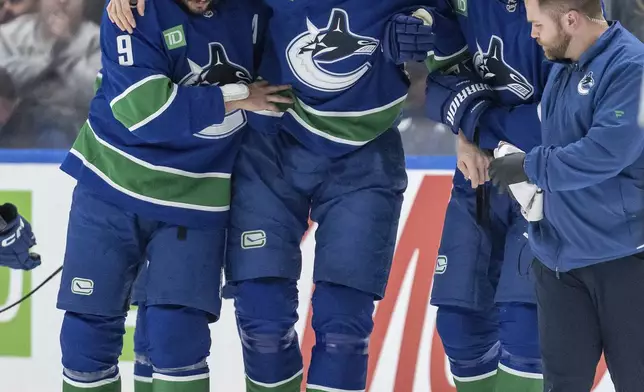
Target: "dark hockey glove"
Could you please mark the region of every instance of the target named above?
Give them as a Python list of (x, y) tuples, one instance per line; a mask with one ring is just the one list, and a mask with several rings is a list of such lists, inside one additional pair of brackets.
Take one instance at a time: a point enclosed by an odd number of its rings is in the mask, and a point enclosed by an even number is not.
[(456, 18), (451, 15), (445, 16), (435, 8), (429, 7), (422, 7), (411, 13), (396, 13), (387, 24), (384, 37), (383, 50), (386, 57), (397, 64), (412, 61), (423, 61), (427, 59), (433, 61), (444, 59), (449, 59), (466, 52), (466, 42), (461, 32)]
[(435, 72), (430, 74), (427, 79), (425, 111), (428, 118), (440, 123), (447, 124), (456, 135), (461, 129), (469, 141), (473, 140), (475, 128), (482, 113), (490, 106), (495, 94), (491, 87), (482, 81), (480, 77), (473, 71), (471, 60), (455, 66), (444, 72)]
[(490, 164), (488, 172), (491, 180), (494, 185), (498, 187), (500, 193), (506, 192), (510, 194), (509, 185), (525, 182), (529, 180), (524, 170), (525, 153), (512, 153), (499, 158), (494, 159)]
[(13, 269), (30, 270), (40, 265), (41, 261), (39, 254), (29, 252), (30, 248), (37, 244), (29, 222), (19, 215), (16, 207), (12, 204), (6, 203), (0, 207), (0, 266), (5, 266)]

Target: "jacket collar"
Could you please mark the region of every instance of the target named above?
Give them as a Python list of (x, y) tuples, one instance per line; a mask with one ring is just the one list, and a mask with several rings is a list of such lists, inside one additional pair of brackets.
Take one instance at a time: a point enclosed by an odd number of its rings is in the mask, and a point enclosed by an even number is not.
[(609, 21), (609, 28), (582, 54), (577, 62), (573, 62), (569, 59), (559, 60), (553, 60), (552, 62), (571, 66), (576, 69), (582, 69), (596, 57), (604, 51), (610, 44), (613, 40), (615, 36), (619, 34), (623, 28), (618, 21)]
[(613, 40), (614, 37), (619, 33), (622, 28), (620, 22), (614, 21), (616, 22), (609, 22), (609, 28), (597, 39), (595, 43), (588, 48), (580, 57), (579, 61), (577, 63), (579, 67), (583, 68), (606, 49)]

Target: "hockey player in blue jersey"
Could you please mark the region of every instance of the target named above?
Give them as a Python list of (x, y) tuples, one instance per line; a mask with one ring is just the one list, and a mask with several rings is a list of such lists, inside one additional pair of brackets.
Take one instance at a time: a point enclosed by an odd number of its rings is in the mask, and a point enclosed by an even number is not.
[(121, 391), (118, 364), (132, 284), (143, 265), (147, 263), (144, 304), (145, 332), (149, 346), (146, 354), (155, 371), (148, 391), (209, 391), (209, 370), (206, 361), (210, 346), (209, 323), (219, 319), (221, 278), (230, 200), (230, 175), (247, 121), (245, 110), (276, 110), (275, 103), (287, 103), (291, 100), (272, 94), (288, 88), (268, 86), (265, 82), (253, 83), (260, 44), (258, 31), (268, 16), (258, 1), (213, 2), (200, 0), (156, 0), (148, 5), (148, 16), (140, 20), (134, 34), (124, 34), (104, 16), (101, 28), (102, 81), (90, 109), (89, 117), (61, 168), (78, 180), (73, 197), (62, 280), (58, 297), (58, 307), (66, 311), (61, 332), (64, 391)]
[(294, 326), (298, 318), (298, 281), (301, 270), (300, 240), (307, 229), (309, 217), (317, 223), (313, 279), (315, 286), (311, 301), (315, 339), (308, 371), (306, 390), (310, 392), (333, 391), (364, 391), (366, 387), (369, 340), (373, 327), (374, 302), (383, 298), (392, 261), (402, 200), (407, 182), (401, 138), (395, 124), (407, 94), (409, 82), (403, 68), (387, 58), (380, 48), (394, 41), (410, 39), (403, 51), (409, 56), (428, 51), (423, 42), (415, 40), (415, 32), (424, 29), (421, 22), (395, 24), (395, 13), (409, 13), (424, 2), (416, 0), (364, 1), (310, 1), (266, 0), (273, 11), (267, 39), (272, 43), (264, 56), (260, 73), (267, 81), (292, 84), (296, 101), (277, 122), (273, 117), (254, 118), (257, 131), (247, 133), (234, 170), (231, 221), (226, 270), (230, 293), (234, 299), (244, 358), (248, 391), (299, 391), (303, 375), (303, 361)]
[(244, 358), (248, 391), (299, 391), (302, 380), (303, 366), (295, 324), (297, 320), (298, 295), (297, 286), (301, 266), (300, 241), (307, 228), (308, 215), (318, 223), (314, 279), (316, 286), (312, 302), (316, 340), (308, 375), (307, 391), (361, 391), (365, 389), (369, 338), (373, 328), (374, 300), (382, 299), (390, 270), (403, 194), (407, 183), (400, 135), (394, 126), (406, 96), (409, 82), (403, 68), (384, 56), (381, 46), (400, 40), (402, 52), (412, 58), (427, 51), (430, 47), (415, 38), (417, 32), (425, 28), (419, 20), (412, 20), (409, 24), (396, 24), (394, 14), (402, 12), (408, 13), (427, 3), (415, 0), (377, 1), (365, 6), (364, 1), (309, 1), (267, 0), (273, 11), (260, 76), (271, 82), (286, 83), (293, 86), (295, 103), (280, 117), (256, 115), (253, 119), (254, 131), (246, 134), (234, 171), (231, 223), (226, 270), (230, 295), (234, 298)]
[(19, 214), (15, 205), (8, 203), (0, 205), (0, 266), (8, 267), (13, 269), (26, 270), (31, 270), (37, 267), (42, 263), (39, 255), (29, 251), (36, 244), (36, 240), (31, 228), (30, 223)]
[(457, 136), (457, 154), (458, 168), (454, 176), (454, 185), (446, 216), (430, 302), (438, 308), (436, 326), (449, 361), (458, 392), (537, 392), (543, 389), (533, 280), (528, 273), (533, 257), (527, 242), (527, 223), (521, 215), (519, 206), (507, 195), (501, 195), (486, 182), (491, 150), (502, 140), (528, 150), (540, 143), (541, 132), (537, 109), (550, 67), (545, 61), (541, 49), (530, 37), (531, 27), (525, 20), (525, 6), (521, 0), (466, 0), (452, 1), (442, 0), (439, 5), (415, 14), (431, 23), (436, 46), (430, 53), (427, 63), (432, 67), (427, 83), (426, 113), (431, 119), (448, 125)]

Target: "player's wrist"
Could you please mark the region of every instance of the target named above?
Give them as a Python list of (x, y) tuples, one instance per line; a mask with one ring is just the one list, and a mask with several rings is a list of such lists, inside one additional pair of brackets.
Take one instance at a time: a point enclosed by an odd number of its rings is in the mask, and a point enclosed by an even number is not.
[(248, 86), (239, 82), (234, 84), (229, 84), (220, 86), (220, 88), (224, 102), (225, 108), (227, 114), (237, 110), (242, 109), (242, 102), (250, 96), (250, 90)]
[(480, 146), (480, 139), (481, 129), (479, 125), (481, 117), (487, 110), (491, 106), (492, 102), (487, 97), (473, 102), (467, 106), (459, 122), (460, 130), (468, 141), (477, 145)]
[(233, 101), (229, 102), (225, 102), (224, 107), (225, 105), (225, 110), (226, 114), (228, 114), (237, 110), (243, 109), (242, 108), (242, 102), (240, 101)]
[(230, 102), (234, 102), (244, 100), (250, 96), (250, 90), (248, 86), (244, 84), (240, 83), (234, 83), (221, 86), (220, 88), (222, 92), (223, 98), (226, 103)]

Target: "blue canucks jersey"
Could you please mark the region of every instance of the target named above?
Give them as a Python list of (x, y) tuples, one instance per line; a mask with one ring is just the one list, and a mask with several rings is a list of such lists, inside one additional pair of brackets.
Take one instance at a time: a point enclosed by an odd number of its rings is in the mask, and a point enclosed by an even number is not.
[(230, 203), (230, 175), (247, 118), (243, 110), (227, 114), (220, 85), (252, 82), (265, 22), (268, 16), (259, 0), (222, 1), (214, 10), (198, 15), (189, 13), (175, 0), (147, 1), (145, 17), (137, 17), (137, 27), (132, 35), (122, 32), (104, 16), (101, 27), (102, 72), (100, 86), (92, 102), (88, 119), (62, 166), (63, 170), (91, 188), (101, 196), (126, 210), (157, 220), (190, 227), (225, 226)]
[(396, 122), (407, 95), (409, 80), (403, 68), (386, 59), (381, 48), (386, 24), (395, 13), (424, 5), (422, 0), (394, 0), (366, 2), (360, 0), (265, 0), (274, 12), (270, 22), (267, 47), (259, 75), (273, 84), (283, 83), (292, 85), (296, 103), (285, 112), (280, 121), (281, 126), (309, 148), (326, 155), (337, 156), (354, 150), (376, 138)]
[(479, 75), (496, 91), (498, 99), (493, 107), (487, 110), (481, 117), (478, 124), (481, 148), (494, 149), (500, 140), (508, 141), (527, 152), (541, 143), (541, 133), (538, 108), (551, 65), (545, 58), (542, 49), (531, 36), (531, 26), (527, 21), (525, 6), (521, 0), (441, 0), (453, 3), (452, 7), (456, 13), (476, 69)]

